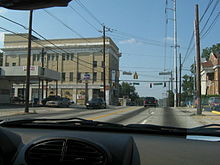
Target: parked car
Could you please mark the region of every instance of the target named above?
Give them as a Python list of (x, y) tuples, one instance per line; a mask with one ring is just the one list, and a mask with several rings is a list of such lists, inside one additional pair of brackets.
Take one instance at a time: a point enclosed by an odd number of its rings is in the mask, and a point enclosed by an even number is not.
[(155, 107), (158, 105), (158, 102), (156, 98), (152, 97), (146, 97), (144, 100), (144, 107), (152, 106)]
[(94, 98), (92, 99), (86, 103), (86, 105), (87, 109), (92, 108), (104, 108), (105, 110), (106, 106), (106, 102), (101, 98)]
[(208, 104), (211, 110), (220, 110), (220, 97), (210, 97), (208, 101)]
[(42, 104), (43, 105), (45, 106), (48, 100), (49, 101), (54, 101), (58, 99), (58, 98), (62, 98), (59, 96), (50, 96), (48, 97), (44, 99), (43, 98), (41, 102)]
[(46, 106), (50, 106), (61, 107), (69, 107), (70, 103), (71, 104), (69, 99), (68, 98), (64, 98), (60, 97), (61, 98), (57, 98), (53, 100), (49, 101), (46, 102)]

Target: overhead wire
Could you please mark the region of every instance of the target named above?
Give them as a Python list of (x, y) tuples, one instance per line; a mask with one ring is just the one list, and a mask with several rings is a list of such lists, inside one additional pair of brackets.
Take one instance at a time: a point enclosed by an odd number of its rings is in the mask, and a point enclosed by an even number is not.
[(89, 25), (96, 31), (99, 32), (99, 29), (98, 29), (92, 24), (83, 16), (75, 9), (70, 5), (68, 6), (76, 13)]

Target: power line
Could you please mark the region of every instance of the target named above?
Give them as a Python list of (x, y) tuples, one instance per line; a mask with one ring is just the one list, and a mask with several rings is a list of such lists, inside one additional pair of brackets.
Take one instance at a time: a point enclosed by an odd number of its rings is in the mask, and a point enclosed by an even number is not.
[(211, 30), (215, 25), (219, 16), (220, 16), (220, 11), (216, 16), (213, 21), (205, 32), (201, 37), (201, 38), (205, 38)]
[(78, 0), (74, 1), (85, 10), (97, 23), (102, 26), (103, 22), (102, 24), (101, 21), (89, 10), (86, 6), (82, 4), (83, 3)]
[(200, 33), (202, 34), (206, 27), (210, 19), (214, 12), (220, 1), (220, 0), (217, 0), (209, 16), (202, 29)]
[(100, 31), (92, 24), (83, 16), (75, 9), (70, 5), (68, 6), (75, 12), (88, 24), (95, 30), (98, 32)]
[(66, 24), (60, 19), (45, 9), (43, 9), (47, 14), (59, 22), (68, 29), (81, 38), (82, 38), (88, 42), (90, 42), (85, 38), (79, 33), (75, 30)]
[(213, 2), (213, 0), (210, 0), (202, 16), (199, 21), (201, 24), (201, 22), (203, 19), (209, 8)]

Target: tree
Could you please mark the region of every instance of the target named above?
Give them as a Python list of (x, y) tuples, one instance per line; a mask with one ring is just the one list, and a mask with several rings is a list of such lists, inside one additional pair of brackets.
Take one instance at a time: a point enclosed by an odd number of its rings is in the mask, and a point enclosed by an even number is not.
[(123, 83), (119, 85), (119, 96), (120, 98), (127, 97), (131, 99), (131, 101), (137, 101), (135, 100), (139, 99), (139, 97), (136, 91), (135, 87), (126, 82), (121, 82)]
[(210, 55), (212, 52), (215, 53), (219, 53), (220, 51), (220, 43), (219, 43), (215, 45), (214, 45), (211, 47), (205, 47), (207, 48), (203, 49), (202, 56), (204, 59), (205, 57), (207, 61), (208, 60)]
[(192, 99), (194, 94), (194, 78), (191, 76), (185, 74), (183, 77), (182, 89), (183, 91), (182, 96), (182, 100), (185, 101), (189, 99)]
[(173, 107), (174, 105), (174, 94), (172, 90), (169, 90), (168, 93), (167, 105), (170, 107)]

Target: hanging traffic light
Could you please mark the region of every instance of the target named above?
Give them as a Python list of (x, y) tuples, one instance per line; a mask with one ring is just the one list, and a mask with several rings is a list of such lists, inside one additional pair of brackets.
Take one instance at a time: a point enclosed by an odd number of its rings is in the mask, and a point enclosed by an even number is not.
[(152, 88), (152, 83), (150, 83), (150, 88)]
[(135, 72), (133, 77), (134, 79), (138, 79), (138, 75), (137, 72)]
[(166, 87), (166, 82), (164, 82), (164, 87)]

